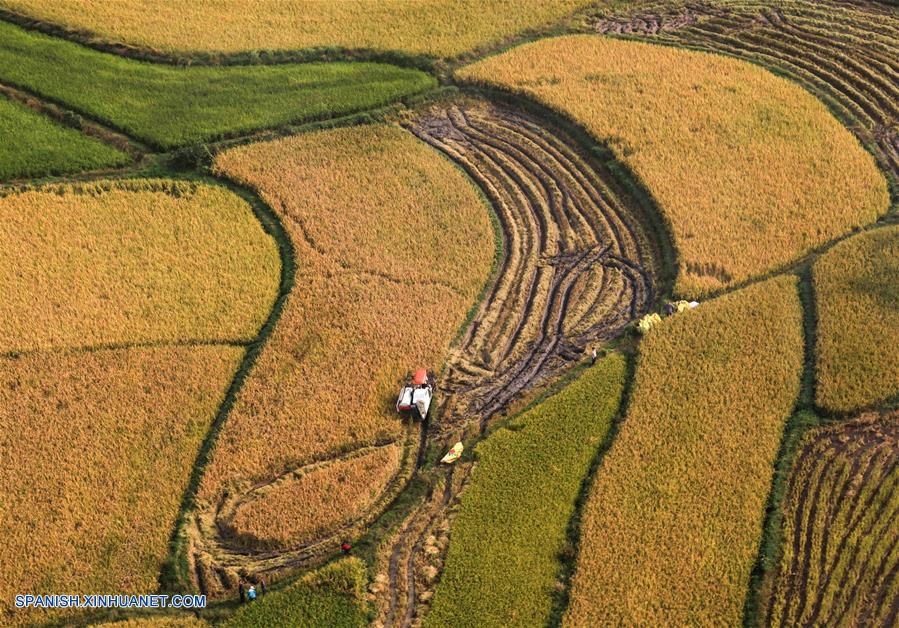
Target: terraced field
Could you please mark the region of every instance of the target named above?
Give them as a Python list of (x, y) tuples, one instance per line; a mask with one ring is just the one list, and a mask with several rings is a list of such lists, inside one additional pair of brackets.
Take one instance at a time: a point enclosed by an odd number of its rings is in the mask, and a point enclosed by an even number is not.
[(66, 612), (23, 611), (13, 607), (13, 595), (27, 591), (87, 594), (102, 590), (133, 594), (153, 593), (157, 588), (160, 570), (168, 552), (168, 542), (196, 455), (242, 357), (242, 348), (204, 346), (114, 349), (77, 353), (48, 353), (0, 358), (0, 455), (0, 524), (4, 532), (0, 541), (0, 623), (6, 625), (45, 621)]
[(275, 298), (280, 267), (277, 246), (259, 224), (247, 202), (222, 187), (158, 179), (126, 182), (100, 181), (71, 185), (56, 185), (20, 192), (0, 191), (0, 305), (0, 318), (6, 321), (0, 336), (0, 353), (132, 345), (225, 343), (244, 344), (255, 338)]
[(899, 616), (899, 449), (899, 412), (881, 414), (871, 413), (850, 421), (829, 425), (807, 435), (794, 466), (786, 499), (784, 553), (775, 584), (769, 621), (772, 626), (821, 625), (894, 626)]
[(786, 422), (798, 396), (803, 356), (800, 307), (795, 277), (781, 276), (717, 298), (662, 322), (641, 342), (631, 402), (618, 434), (601, 463), (582, 514), (579, 552), (563, 626), (623, 625), (739, 625), (762, 530), (765, 504), (771, 484), (772, 470)]
[[(211, 595), (234, 589), (241, 568), (267, 574), (322, 560), (379, 514), (403, 486), (415, 461), (413, 446), (418, 444), (417, 427), (400, 422), (390, 402), (402, 373), (419, 364), (437, 370), (448, 346), (486, 282), (495, 249), (487, 208), (463, 173), (397, 126), (372, 125), (311, 133), (222, 152), (215, 169), (257, 189), (285, 223), (297, 265), (295, 283), (277, 327), (235, 403), (203, 478), (199, 494), (201, 502), (190, 532), (195, 546), (191, 556), (200, 587)], [(378, 473), (380, 490), (370, 485), (368, 453), (374, 455), (388, 452)], [(410, 317), (426, 322), (427, 334), (410, 334)]]
[[(899, 178), (899, 6), (870, 0), (459, 0), (445, 1), (167, 0), (0, 0), (0, 437), (0, 624), (126, 620), (121, 626), (327, 626), (738, 625), (895, 625), (899, 620), (898, 208)], [(197, 614), (16, 610), (14, 593), (149, 593), (204, 592), (212, 607)], [(403, 373), (420, 365), (432, 371), (438, 392), (428, 418), (420, 423), (398, 417), (392, 404)], [(270, 585), (262, 600), (236, 605), (238, 582)], [(702, 298), (700, 306), (657, 317), (672, 294)], [(458, 440), (466, 454), (451, 465), (437, 461)], [(633, 324), (652, 312), (652, 327)]]
[(433, 87), (437, 81), (421, 71), (378, 63), (316, 63), (262, 64), (218, 67), (198, 65), (179, 66), (143, 63), (136, 60), (102, 52), (0, 21), (0, 83), (19, 87), (97, 119), (157, 147), (168, 148), (231, 134), (244, 134), (257, 129), (330, 117), (376, 107)]
[(663, 1), (640, 2), (634, 9), (617, 14), (606, 11), (593, 18), (592, 27), (596, 32), (651, 39), (658, 42), (696, 47), (749, 60), (777, 70), (804, 85), (824, 99), (872, 151), (895, 185), (899, 183), (899, 26), (896, 6), (874, 2), (838, 2), (834, 0), (779, 0), (773, 3), (754, 0), (675, 2)]

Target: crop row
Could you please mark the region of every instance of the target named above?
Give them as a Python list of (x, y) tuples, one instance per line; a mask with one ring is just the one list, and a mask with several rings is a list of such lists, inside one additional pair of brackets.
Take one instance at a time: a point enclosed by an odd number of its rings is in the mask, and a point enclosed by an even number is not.
[(827, 625), (894, 626), (899, 612), (899, 498), (899, 411), (880, 415), (873, 413), (815, 430), (805, 438), (792, 472), (785, 502), (784, 551), (774, 586), (769, 624), (778, 626)]
[(0, 353), (135, 343), (202, 341), (244, 342), (254, 338), (267, 315), (277, 291), (280, 263), (275, 242), (263, 231), (247, 202), (223, 188), (158, 180), (141, 180), (129, 183), (100, 182), (26, 190), (0, 196), (0, 319), (5, 320), (0, 341)]
[[(483, 202), (462, 173), (409, 134), (396, 127), (372, 126), (313, 133), (230, 150), (217, 157), (216, 170), (255, 188), (284, 220), (297, 260), (296, 287), (289, 296), (279, 322), (239, 394), (219, 438), (201, 484), (199, 521), (213, 517), (225, 494), (240, 498), (256, 486), (313, 463), (367, 447), (403, 439), (407, 432), (390, 405), (401, 376), (415, 365), (438, 369), (449, 344), (486, 281), (494, 251), (492, 232)], [(241, 526), (260, 538), (289, 540), (302, 546), (317, 540), (306, 535), (315, 528), (290, 527), (300, 521), (332, 512), (330, 491), (309, 492), (309, 501), (280, 500), (278, 492), (270, 492), (241, 518)], [(246, 552), (231, 552), (213, 524), (200, 526), (198, 559), (206, 565), (234, 565), (247, 560)], [(371, 494), (358, 469), (345, 472), (357, 482), (334, 489), (361, 508), (360, 498)], [(276, 522), (264, 514), (282, 506)], [(384, 473), (397, 473), (396, 458)], [(225, 587), (232, 577), (223, 572)], [(280, 561), (278, 552), (265, 554)]]
[(817, 403), (828, 410), (846, 412), (899, 396), (899, 361), (896, 356), (899, 345), (899, 225), (865, 232), (838, 244), (815, 263), (813, 273), (818, 318), (817, 341)]
[(125, 165), (130, 161), (128, 155), (104, 144), (100, 141), (86, 137), (77, 131), (58, 124), (33, 111), (0, 95), (0, 127), (3, 131), (3, 141), (0, 145), (0, 181), (22, 178), (59, 174)]
[(168, 540), (199, 448), (244, 352), (235, 347), (169, 347), (72, 353), (45, 353), (0, 360), (0, 471), (0, 574), (0, 624), (28, 623), (47, 616), (11, 608), (15, 593), (149, 593), (156, 592), (160, 568), (168, 552)]
[(679, 254), (677, 291), (690, 295), (707, 293), (779, 267), (852, 228), (873, 221), (888, 208), (887, 187), (872, 158), (814, 97), (791, 82), (747, 63), (721, 56), (637, 42), (582, 35), (546, 39), (526, 44), (462, 69), (458, 74), (461, 79), (520, 92), (572, 117), (630, 166), (654, 196), (671, 227)]
[(580, 551), (564, 621), (565, 625), (735, 625), (740, 622), (751, 571), (757, 555), (774, 462), (786, 420), (797, 399), (803, 359), (802, 322), (795, 277), (783, 276), (728, 294), (673, 317), (656, 326), (641, 343), (629, 409), (616, 438), (599, 467), (584, 510), (580, 530)]
[(5, 22), (0, 22), (0, 82), (13, 84), (69, 106), (157, 146), (166, 148), (236, 133), (358, 111), (379, 106), (432, 87), (435, 79), (419, 71), (375, 63), (316, 63), (214, 67), (208, 66), (174, 66), (144, 63), (87, 48), (68, 41), (25, 30)]
[(606, 438), (624, 386), (625, 366), (623, 357), (616, 354), (602, 360), (561, 391), (516, 418), (476, 447), (477, 463), (462, 494), (459, 513), (454, 522), (445, 566), (426, 623), (435, 626), (455, 624), (478, 626), (546, 625), (553, 602), (552, 593), (560, 571), (559, 556), (565, 550), (567, 530), (583, 480), (599, 447)]

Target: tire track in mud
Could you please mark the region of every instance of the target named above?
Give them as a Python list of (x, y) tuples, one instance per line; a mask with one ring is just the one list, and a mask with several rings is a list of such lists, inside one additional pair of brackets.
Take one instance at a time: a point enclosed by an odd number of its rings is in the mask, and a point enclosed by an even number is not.
[(604, 34), (620, 35), (717, 52), (755, 62), (782, 72), (823, 97), (827, 103), (874, 154), (881, 167), (895, 183), (899, 185), (899, 11), (892, 7), (862, 0), (854, 2), (837, 2), (833, 0), (783, 0), (774, 7), (760, 0), (741, 0), (726, 4), (697, 1), (673, 8), (668, 1), (642, 3), (636, 11), (613, 14), (598, 14), (591, 19), (592, 30)]
[(787, 625), (889, 625), (899, 603), (899, 596), (894, 588), (896, 572), (899, 568), (899, 411), (883, 414), (871, 413), (850, 421), (818, 429), (807, 437), (792, 473), (784, 507), (785, 521), (793, 530), (786, 547), (787, 553), (775, 577), (769, 617), (769, 624)]
[[(461, 102), (439, 104), (419, 112), (406, 126), (415, 135), (454, 161), (478, 184), (494, 208), (502, 229), (505, 254), (498, 276), (458, 346), (452, 351), (440, 380), (439, 420), (428, 428), (428, 440), (444, 447), (475, 432), (481, 433), (523, 395), (565, 371), (593, 345), (617, 336), (630, 321), (648, 311), (654, 300), (659, 253), (633, 209), (637, 204), (613, 187), (614, 176), (587, 156), (567, 134), (513, 108), (468, 98)], [(439, 469), (436, 487), (385, 545), (379, 561), (387, 569), (385, 586), (378, 593), (380, 610), (376, 626), (416, 625), (440, 570), (454, 504), (469, 475), (471, 462)]]

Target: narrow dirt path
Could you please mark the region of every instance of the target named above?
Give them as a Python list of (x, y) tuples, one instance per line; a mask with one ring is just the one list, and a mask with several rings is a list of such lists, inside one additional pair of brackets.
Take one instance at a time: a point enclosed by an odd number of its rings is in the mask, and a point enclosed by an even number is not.
[[(653, 302), (657, 254), (635, 212), (631, 200), (613, 191), (611, 175), (583, 153), (576, 142), (561, 131), (513, 108), (469, 99), (463, 103), (437, 105), (418, 114), (407, 126), (417, 136), (459, 164), (483, 190), (497, 213), (503, 233), (505, 255), (499, 275), (458, 347), (452, 352), (440, 381), (439, 420), (428, 429), (428, 440), (443, 447), (474, 433), (481, 433), (527, 392), (550, 380), (584, 357), (592, 346), (619, 334), (627, 323), (646, 312)], [(452, 508), (473, 467), (469, 464), (440, 468), (438, 484), (384, 548), (380, 563), (386, 566), (386, 584), (380, 596), (378, 626), (416, 626), (441, 568)]]

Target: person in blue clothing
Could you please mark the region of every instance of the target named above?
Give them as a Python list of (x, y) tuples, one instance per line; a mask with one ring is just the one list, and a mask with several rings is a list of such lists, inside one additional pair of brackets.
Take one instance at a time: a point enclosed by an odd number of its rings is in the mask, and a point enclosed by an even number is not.
[(255, 586), (251, 585), (248, 590), (247, 593), (247, 597), (250, 602), (254, 601), (256, 598), (256, 591)]

